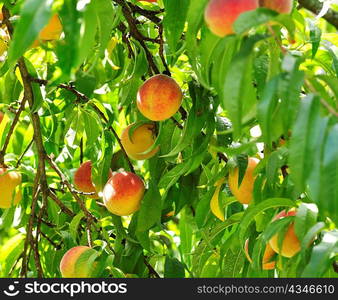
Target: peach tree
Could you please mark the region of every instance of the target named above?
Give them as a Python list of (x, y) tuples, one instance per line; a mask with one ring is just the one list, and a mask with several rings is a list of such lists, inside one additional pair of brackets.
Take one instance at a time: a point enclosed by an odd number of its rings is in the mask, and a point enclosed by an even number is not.
[(87, 0), (2, 0), (0, 19), (0, 277), (272, 277), (337, 277), (338, 254), (338, 1), (293, 0), (147, 0)]

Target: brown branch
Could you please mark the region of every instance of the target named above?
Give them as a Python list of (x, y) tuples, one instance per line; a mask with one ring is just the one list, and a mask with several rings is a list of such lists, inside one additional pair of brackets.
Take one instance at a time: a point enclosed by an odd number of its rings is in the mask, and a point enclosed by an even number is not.
[(59, 199), (58, 198), (50, 189), (49, 192), (48, 196), (60, 207), (61, 211), (62, 211), (66, 214), (71, 217), (74, 217), (75, 215), (75, 213), (71, 210)]
[(66, 177), (49, 155), (46, 155), (46, 160), (54, 171), (57, 173), (61, 180), (63, 184), (65, 184), (70, 192), (71, 193), (78, 204), (80, 208), (84, 213), (87, 219), (89, 219), (91, 222), (95, 220), (96, 221), (97, 221), (95, 217), (89, 212), (81, 198), (73, 190), (72, 184), (68, 181)]
[(137, 13), (147, 18), (151, 21), (157, 24), (158, 24), (162, 21), (157, 15), (164, 12), (164, 10), (162, 9), (154, 11), (144, 9), (130, 2), (128, 2), (128, 4), (130, 8), (133, 13)]
[(136, 39), (140, 44), (144, 50), (151, 70), (156, 74), (157, 74), (161, 73), (156, 65), (152, 55), (146, 45), (145, 42), (147, 39), (138, 29), (135, 21), (133, 17), (131, 8), (130, 7), (125, 1), (126, 0), (112, 0), (121, 6), (122, 8), (122, 12), (129, 26), (129, 31), (132, 37)]
[(3, 165), (4, 163), (4, 157), (12, 135), (14, 131), (15, 127), (18, 122), (22, 111), (24, 110), (27, 99), (27, 98), (24, 97), (21, 102), (19, 107), (16, 113), (10, 128), (5, 140), (4, 144), (0, 152), (0, 165)]
[(60, 250), (61, 248), (62, 242), (59, 243), (61, 244), (57, 244), (49, 238), (46, 234), (41, 231), (41, 236), (43, 236), (55, 249), (56, 250)]
[(149, 277), (154, 276), (156, 278), (160, 278), (160, 276), (147, 260), (147, 258), (145, 255), (143, 258), (144, 263), (148, 269), (149, 273)]
[(18, 168), (20, 165), (23, 158), (29, 149), (32, 145), (34, 141), (34, 139), (32, 139), (30, 143), (27, 146), (23, 152), (18, 159), (16, 164), (16, 168)]
[(161, 23), (158, 27), (159, 33), (160, 45), (159, 49), (159, 53), (163, 66), (164, 66), (166, 75), (171, 76), (171, 72), (170, 71), (167, 63), (164, 56), (164, 47), (163, 30), (163, 26)]
[[(301, 6), (317, 15), (319, 14), (323, 6), (323, 3), (322, 3), (317, 0), (298, 0), (298, 1)], [(338, 12), (331, 9), (329, 9), (327, 13), (323, 16), (324, 19), (338, 29)]]
[(38, 240), (36, 239), (30, 239), (31, 248), (33, 252), (33, 255), (35, 264), (37, 271), (37, 277), (39, 278), (43, 278), (43, 272), (41, 264), (40, 257), (38, 249)]

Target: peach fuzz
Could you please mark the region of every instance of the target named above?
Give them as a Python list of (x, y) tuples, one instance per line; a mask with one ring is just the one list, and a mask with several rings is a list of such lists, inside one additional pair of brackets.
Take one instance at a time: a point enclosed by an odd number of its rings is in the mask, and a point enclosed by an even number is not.
[(86, 193), (91, 193), (95, 192), (96, 194), (87, 196), (94, 199), (98, 198), (97, 192), (95, 187), (92, 181), (92, 165), (91, 161), (87, 161), (83, 163), (82, 163), (80, 167), (77, 170), (74, 175), (74, 183), (76, 188), (80, 191)]
[(22, 199), (22, 195), (21, 191), (17, 188), (21, 183), (21, 174), (15, 171), (13, 171), (6, 173), (9, 170), (0, 166), (0, 208), (5, 209), (9, 208), (13, 205), (14, 206), (18, 204), (21, 200)]
[(204, 18), (205, 16), (205, 21), (211, 32), (220, 37), (223, 37), (230, 34), (234, 33), (233, 25), (241, 13), (253, 10), (259, 7), (258, 0), (211, 0), (208, 4), (205, 11)]
[(277, 11), (279, 13), (283, 14), (287, 14), (291, 13), (293, 6), (293, 0), (260, 0), (260, 6), (262, 7), (269, 8), (269, 9)]
[(143, 197), (145, 189), (143, 181), (134, 173), (128, 172), (122, 171), (124, 172), (116, 172), (110, 177), (103, 190), (103, 200), (106, 207), (110, 212), (116, 215), (120, 216), (124, 216), (131, 215), (139, 209), (141, 201)]
[(258, 159), (250, 157), (248, 160), (248, 165), (241, 183), (238, 187), (239, 172), (239, 168), (237, 167), (230, 171), (228, 181), (229, 187), (232, 193), (239, 202), (243, 204), (250, 204), (253, 198), (253, 189), (255, 180), (254, 171), (259, 161)]
[(129, 132), (133, 124), (132, 124), (123, 130), (121, 137), (121, 142), (129, 157), (138, 160), (144, 160), (153, 157), (159, 150), (159, 146), (158, 146), (149, 152), (145, 154), (141, 154), (149, 149), (155, 142), (155, 138), (156, 138), (154, 133), (155, 127), (153, 124), (145, 124), (138, 127), (133, 131), (131, 138), (129, 136)]
[[(288, 227), (285, 233), (282, 243), (280, 248), (278, 244), (279, 236), (278, 234), (277, 234), (273, 236), (269, 242), (272, 249), (277, 253), (285, 257), (290, 258), (292, 257), (299, 252), (301, 248), (299, 239), (298, 238), (295, 233), (294, 224), (295, 223), (291, 223)], [(274, 217), (273, 221), (283, 218), (287, 217), (294, 216), (296, 215), (296, 211), (292, 210), (286, 213), (286, 211), (284, 210)]]
[(137, 106), (140, 112), (147, 118), (153, 121), (160, 121), (168, 119), (176, 113), (181, 105), (182, 100), (183, 96), (181, 89), (174, 79), (166, 75), (160, 74), (152, 77), (145, 81), (138, 91), (137, 98)]
[[(76, 246), (67, 251), (62, 258), (60, 264), (60, 271), (63, 278), (86, 278), (90, 277), (93, 270), (88, 268), (87, 263), (88, 256), (84, 254), (88, 251), (93, 251), (93, 249), (89, 247), (85, 246)], [(82, 255), (82, 260), (81, 258)]]

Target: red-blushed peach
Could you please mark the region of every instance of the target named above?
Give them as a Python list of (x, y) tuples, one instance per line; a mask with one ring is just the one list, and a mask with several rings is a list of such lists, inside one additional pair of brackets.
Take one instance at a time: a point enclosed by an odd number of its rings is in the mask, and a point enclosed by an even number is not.
[(74, 183), (76, 188), (80, 191), (86, 193), (96, 193), (92, 195), (88, 195), (88, 197), (95, 199), (99, 198), (98, 197), (96, 189), (92, 181), (92, 165), (91, 161), (87, 161), (83, 163), (82, 163), (75, 173), (74, 176)]
[(22, 198), (22, 194), (20, 189), (19, 187), (21, 183), (21, 174), (15, 171), (6, 172), (9, 171), (7, 168), (0, 167), (0, 208), (6, 209), (16, 205), (20, 202)]
[(67, 251), (62, 258), (60, 264), (60, 271), (63, 278), (90, 278), (94, 272), (95, 266), (95, 262), (89, 266), (88, 259), (97, 252), (95, 250), (87, 246), (76, 246)]
[[(268, 243), (267, 242), (264, 252), (262, 260), (262, 269), (265, 270), (271, 270), (275, 268), (276, 263), (273, 259), (273, 258), (276, 254)], [(245, 243), (245, 248), (244, 246), (245, 254), (249, 262), (252, 263), (252, 260), (249, 254), (249, 239), (247, 239)]]
[(230, 34), (234, 34), (233, 24), (242, 13), (247, 11), (254, 10), (259, 7), (258, 0), (211, 0), (206, 7), (204, 17), (205, 17), (205, 21), (211, 32), (220, 37), (223, 37)]
[(183, 96), (181, 89), (175, 80), (166, 75), (160, 74), (152, 77), (145, 81), (138, 91), (137, 98), (137, 106), (140, 112), (147, 118), (154, 121), (160, 121), (165, 120), (173, 116), (179, 109), (181, 105)]
[(151, 147), (152, 147), (155, 141), (156, 137), (155, 132), (155, 128), (154, 124), (148, 123), (150, 124), (144, 124), (136, 128), (133, 132), (130, 139), (130, 129), (134, 124), (130, 125), (124, 129), (121, 135), (121, 142), (129, 157), (130, 157), (136, 160), (144, 160), (153, 157), (159, 150), (159, 146), (155, 147), (154, 149), (147, 153), (141, 154), (146, 151)]
[(260, 6), (262, 7), (269, 8), (269, 9), (277, 11), (279, 13), (287, 14), (291, 13), (293, 6), (293, 0), (260, 0)]
[(116, 215), (121, 216), (126, 216), (132, 214), (138, 210), (140, 206), (141, 201), (143, 197), (145, 189), (143, 181), (135, 174), (130, 172), (123, 171), (121, 172), (114, 172), (112, 176), (108, 180), (103, 190), (103, 200), (106, 207), (110, 212)]
[(239, 202), (243, 204), (250, 204), (253, 198), (253, 190), (255, 178), (254, 171), (259, 161), (258, 159), (249, 156), (248, 161), (248, 165), (241, 183), (238, 187), (239, 171), (238, 166), (230, 171), (228, 181), (229, 187), (232, 193)]
[(0, 125), (4, 117), (4, 115), (0, 110)]
[[(295, 233), (294, 222), (290, 223), (292, 224), (289, 224), (282, 241), (281, 247), (280, 248), (278, 244), (279, 238), (279, 234), (276, 234), (271, 238), (269, 242), (272, 249), (277, 253), (285, 257), (290, 258), (292, 257), (299, 252), (301, 248), (299, 239), (298, 238)], [(283, 218), (294, 216), (296, 215), (296, 211), (291, 209), (288, 213), (284, 210), (278, 214), (274, 217), (273, 221)]]

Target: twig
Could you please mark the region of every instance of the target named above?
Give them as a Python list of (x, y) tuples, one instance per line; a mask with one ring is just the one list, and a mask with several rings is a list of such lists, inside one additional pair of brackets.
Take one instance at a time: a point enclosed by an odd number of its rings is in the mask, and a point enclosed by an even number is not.
[(53, 247), (54, 245), (55, 250), (60, 250), (61, 248), (61, 246), (63, 242), (61, 240), (60, 244), (57, 244), (50, 239), (46, 234), (41, 231), (41, 236), (43, 236)]
[(147, 40), (138, 29), (136, 25), (136, 23), (132, 15), (132, 11), (129, 5), (123, 0), (112, 0), (121, 6), (122, 8), (122, 12), (129, 26), (129, 31), (132, 37), (136, 39), (140, 44), (144, 50), (150, 67), (153, 73), (157, 74), (161, 73), (156, 65), (152, 55), (146, 45), (145, 42)]
[(5, 153), (10, 141), (10, 139), (14, 131), (16, 125), (18, 121), (22, 111), (24, 110), (27, 99), (27, 98), (24, 97), (21, 102), (19, 107), (16, 113), (10, 128), (5, 140), (4, 144), (0, 152), (0, 165), (3, 165), (4, 163), (4, 157)]
[(32, 139), (23, 152), (20, 156), (18, 160), (17, 159), (16, 168), (18, 168), (20, 166), (21, 162), (21, 161), (29, 149), (32, 145), (34, 141), (34, 139)]
[[(317, 15), (319, 14), (322, 9), (323, 5), (323, 3), (318, 1), (319, 0), (298, 0), (299, 4), (303, 7)], [(331, 9), (329, 9), (325, 15), (323, 17), (325, 20), (334, 26), (338, 29), (338, 12)]]
[(152, 275), (156, 278), (160, 278), (159, 274), (155, 271), (155, 270), (147, 260), (147, 258), (145, 255), (143, 258), (144, 263), (148, 269), (149, 273), (149, 277), (153, 276)]
[(56, 164), (49, 155), (46, 155), (46, 160), (52, 168), (57, 173), (61, 180), (63, 184), (65, 184), (70, 192), (73, 196), (77, 202), (79, 206), (84, 213), (87, 219), (90, 219), (90, 221), (96, 221), (96, 219), (88, 210), (83, 202), (78, 195), (78, 194), (73, 191), (73, 188), (71, 184), (67, 179), (66, 177)]
[(171, 76), (171, 73), (168, 66), (164, 56), (164, 48), (163, 31), (163, 26), (161, 23), (158, 27), (159, 33), (160, 44), (159, 51), (159, 55), (160, 55), (163, 66), (164, 66), (166, 75)]
[(75, 215), (75, 213), (71, 210), (59, 199), (58, 198), (50, 189), (49, 192), (48, 196), (60, 207), (61, 211), (62, 211), (66, 214), (71, 217), (74, 217)]
[[(132, 173), (136, 173), (135, 172), (134, 168), (126, 152), (118, 135), (112, 126), (109, 126), (109, 130), (112, 132), (116, 139), (119, 144), (122, 151), (128, 164), (129, 168)], [(91, 105), (93, 108), (106, 123), (110, 122), (109, 121), (104, 114), (95, 104), (91, 103)]]

